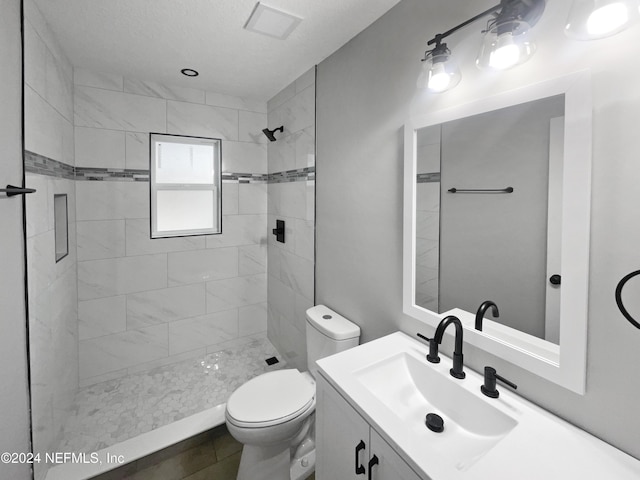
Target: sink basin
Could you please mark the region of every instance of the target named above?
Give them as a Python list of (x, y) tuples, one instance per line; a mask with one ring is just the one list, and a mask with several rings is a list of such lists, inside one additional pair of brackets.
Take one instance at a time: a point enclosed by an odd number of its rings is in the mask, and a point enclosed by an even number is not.
[[(317, 361), (319, 374), (343, 396), (363, 419), (392, 447), (421, 478), (433, 480), (554, 480), (598, 478), (614, 478), (618, 480), (640, 480), (640, 462), (519, 397), (500, 384), (500, 398), (487, 398), (480, 392), (483, 376), (466, 367), (466, 378), (461, 381), (450, 376), (451, 359), (441, 353), (441, 363), (433, 364), (424, 359), (429, 347), (400, 331)], [(425, 418), (430, 412), (438, 415), (444, 420), (444, 428), (439, 434), (426, 427)], [(320, 401), (318, 415), (323, 415)]]
[[(354, 377), (382, 403), (398, 420), (411, 429), (412, 434), (430, 448), (439, 452), (442, 459), (446, 458), (453, 463), (457, 470), (466, 470), (501, 440), (517, 425), (517, 421), (461, 386), (465, 381), (455, 379), (448, 374), (448, 369), (439, 368), (405, 351), (386, 358), (354, 372)], [(425, 418), (428, 413), (437, 413), (444, 421), (444, 429), (440, 434), (429, 430), (425, 424)]]

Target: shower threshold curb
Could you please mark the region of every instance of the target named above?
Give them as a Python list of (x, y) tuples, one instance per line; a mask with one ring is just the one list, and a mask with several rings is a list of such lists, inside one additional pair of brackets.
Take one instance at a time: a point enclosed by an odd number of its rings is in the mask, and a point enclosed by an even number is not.
[[(73, 452), (77, 457), (70, 462), (54, 466), (48, 470), (45, 480), (86, 480), (137, 460), (225, 423), (225, 411), (226, 403), (217, 406), (182, 419), (98, 451), (84, 454)], [(122, 462), (115, 460), (123, 458)]]

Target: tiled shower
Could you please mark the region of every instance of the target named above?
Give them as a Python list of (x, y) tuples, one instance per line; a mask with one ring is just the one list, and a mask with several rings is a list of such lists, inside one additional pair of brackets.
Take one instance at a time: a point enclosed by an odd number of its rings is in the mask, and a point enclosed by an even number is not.
[[(261, 178), (266, 171), (266, 139), (255, 134), (266, 121), (266, 113), (206, 104), (205, 92), (169, 88), (151, 83), (111, 77), (100, 82), (101, 76), (76, 70), (74, 87), (76, 163), (82, 175), (76, 177), (78, 232), (78, 272), (80, 381), (89, 383), (114, 377), (150, 366), (149, 362), (171, 363), (202, 354), (207, 347), (266, 330), (266, 185)], [(148, 166), (149, 162), (148, 132), (223, 138), (224, 177), (242, 176), (245, 180), (226, 179), (222, 189), (223, 231), (221, 235), (150, 239)], [(264, 105), (256, 104), (243, 107), (264, 111)]]
[[(38, 191), (26, 197), (27, 249), (29, 315), (29, 330), (33, 439), (33, 451), (46, 451), (54, 447), (69, 415), (79, 386), (77, 273), (75, 219), (75, 170), (72, 84), (73, 69), (33, 2), (25, 2), (24, 36), (25, 42), (25, 149), (38, 155), (25, 154), (26, 185)], [(56, 263), (55, 245), (54, 194), (67, 194), (69, 254)], [(37, 172), (35, 159), (51, 173), (45, 175)]]
[[(38, 190), (27, 198), (30, 334), (34, 451), (52, 451), (61, 445), (74, 446), (74, 442), (64, 438), (65, 425), (86, 423), (87, 397), (106, 399), (100, 389), (129, 388), (133, 377), (143, 386), (148, 372), (188, 376), (180, 365), (221, 367), (212, 355), (257, 351), (248, 363), (263, 361), (257, 356), (279, 353), (283, 364), (306, 369), (304, 311), (314, 303), (315, 94), (315, 69), (311, 69), (267, 103), (194, 89), (170, 87), (156, 82), (73, 68), (34, 3), (25, 1), (25, 164), (27, 186)], [(149, 239), (149, 136), (150, 132), (222, 138), (222, 235)], [(69, 255), (56, 264), (54, 251), (53, 193), (68, 195)], [(266, 369), (252, 364), (227, 382), (232, 386)], [(271, 232), (277, 218), (286, 221), (286, 244), (277, 243)], [(285, 125), (277, 141), (269, 144), (261, 129)], [(203, 396), (196, 379), (184, 391)], [(169, 413), (180, 419), (186, 411), (176, 404)], [(162, 424), (149, 421), (143, 430)], [(87, 443), (97, 449), (106, 443)], [(211, 402), (194, 402), (204, 408)]]
[(416, 194), (416, 304), (433, 311), (439, 311), (439, 239), (440, 231), (439, 227), (440, 219), (440, 153), (441, 147), (439, 126), (422, 129), (417, 139), (416, 151), (417, 165)]
[(306, 370), (305, 310), (314, 305), (315, 159), (315, 67), (304, 74), (268, 102), (268, 121), (270, 129), (284, 125), (284, 131), (277, 141), (268, 144), (268, 164), (270, 180), (268, 187), (268, 219), (269, 231), (276, 226), (276, 219), (285, 220), (285, 243), (277, 242), (274, 235), (268, 235), (268, 334), (272, 342), (287, 358), (291, 365), (301, 370)]

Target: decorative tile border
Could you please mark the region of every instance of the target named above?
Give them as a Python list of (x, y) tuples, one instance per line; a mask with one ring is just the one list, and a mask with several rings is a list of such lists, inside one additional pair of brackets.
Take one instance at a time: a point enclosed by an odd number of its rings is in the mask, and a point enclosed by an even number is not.
[[(65, 163), (25, 150), (24, 155), (25, 172), (74, 180), (95, 181), (136, 181), (149, 182), (149, 170), (135, 169), (115, 169), (92, 167), (74, 167)], [(315, 167), (306, 167), (299, 169), (291, 170), (268, 174), (238, 173), (222, 173), (222, 181), (226, 183), (253, 183), (284, 183), (302, 181), (315, 181)], [(417, 175), (438, 175), (438, 180), (429, 181), (439, 181), (439, 173), (435, 174), (423, 174)]]
[(440, 182), (441, 176), (440, 172), (435, 172), (431, 173), (425, 173), (417, 174), (417, 183), (436, 183)]
[(76, 180), (101, 181), (149, 181), (149, 170), (129, 169), (112, 169), (104, 168), (82, 167), (75, 167)]
[(315, 166), (313, 167), (307, 167), (300, 169), (291, 170), (274, 173), (268, 175), (268, 183), (284, 183), (300, 181), (310, 181), (315, 180)]
[(268, 183), (269, 178), (268, 174), (237, 173), (228, 173), (222, 172), (222, 181), (228, 183)]
[(26, 172), (61, 178), (75, 180), (75, 167), (69, 165), (63, 162), (57, 161), (41, 155), (25, 150), (24, 153), (24, 167)]

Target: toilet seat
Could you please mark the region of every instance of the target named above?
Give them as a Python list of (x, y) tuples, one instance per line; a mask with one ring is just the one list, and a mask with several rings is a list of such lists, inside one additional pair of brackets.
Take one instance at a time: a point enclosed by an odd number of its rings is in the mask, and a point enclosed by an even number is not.
[(236, 390), (230, 397), (226, 405), (227, 419), (237, 426), (248, 428), (258, 428), (281, 424), (296, 418), (315, 407), (315, 385), (296, 369), (286, 369), (263, 374), (250, 380)]

